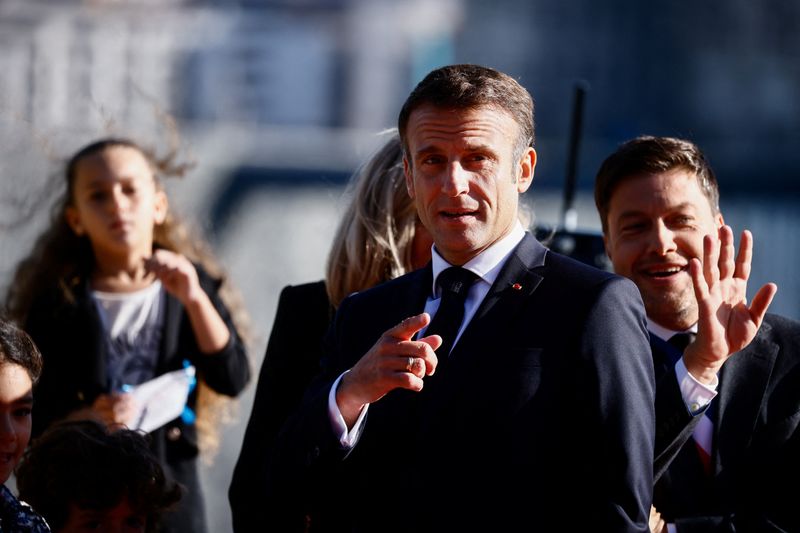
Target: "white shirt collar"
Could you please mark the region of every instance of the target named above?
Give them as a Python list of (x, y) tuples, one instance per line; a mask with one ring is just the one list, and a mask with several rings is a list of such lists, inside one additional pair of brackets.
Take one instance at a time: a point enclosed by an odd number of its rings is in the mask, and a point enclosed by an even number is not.
[(666, 341), (674, 335), (678, 333), (684, 333), (686, 332), (697, 333), (697, 323), (685, 330), (681, 331), (672, 330), (664, 327), (654, 322), (648, 317), (646, 317), (646, 321), (647, 329), (661, 339)]
[[(525, 235), (525, 231), (518, 220), (509, 234), (499, 240), (462, 266), (474, 273), (491, 286), (494, 282), (511, 251), (521, 242)], [(443, 270), (451, 266), (437, 251), (435, 245), (432, 248), (432, 267), (433, 278), (432, 294), (438, 298), (438, 289), (436, 285), (436, 279)]]

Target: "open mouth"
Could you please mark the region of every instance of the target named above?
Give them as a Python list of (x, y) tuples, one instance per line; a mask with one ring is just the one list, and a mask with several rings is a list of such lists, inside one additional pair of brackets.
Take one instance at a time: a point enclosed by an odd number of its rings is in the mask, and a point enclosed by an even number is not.
[(657, 278), (665, 279), (685, 271), (688, 270), (686, 266), (667, 266), (661, 267), (651, 268), (644, 271), (645, 274), (650, 277)]
[(441, 216), (448, 219), (457, 220), (463, 218), (472, 216), (473, 217), (477, 216), (478, 211), (472, 210), (451, 210), (440, 212)]

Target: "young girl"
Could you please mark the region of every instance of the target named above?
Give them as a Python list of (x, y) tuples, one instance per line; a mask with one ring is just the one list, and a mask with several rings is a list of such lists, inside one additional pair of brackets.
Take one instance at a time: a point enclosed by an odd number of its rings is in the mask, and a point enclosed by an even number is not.
[(34, 533), (41, 533), (50, 531), (45, 521), (26, 504), (18, 501), (3, 484), (7, 481), (23, 454), (28, 444), (31, 433), (33, 396), (32, 389), (41, 372), (42, 366), (41, 355), (29, 336), (9, 322), (0, 319), (0, 531), (22, 531)]
[(158, 177), (178, 173), (186, 169), (173, 164), (173, 156), (160, 160), (129, 139), (101, 139), (79, 150), (66, 165), (66, 195), (57, 207), (50, 229), (41, 236), (29, 258), (20, 263), (9, 293), (9, 311), (24, 325), (42, 352), (46, 366), (37, 390), (37, 412), (33, 436), (58, 419), (89, 419), (135, 427), (138, 408), (125, 389), (190, 364), (194, 366), (200, 386), (190, 392), (185, 413), (152, 432), (152, 447), (168, 474), (187, 488), (176, 513), (170, 514), (168, 531), (205, 532), (204, 510), (197, 470), (198, 436), (212, 434), (207, 398), (215, 398), (211, 391), (234, 397), (245, 387), (251, 373), (245, 347), (228, 308), (221, 297), (221, 282), (214, 271), (210, 255), (190, 240), (186, 232), (169, 214), (167, 197)]

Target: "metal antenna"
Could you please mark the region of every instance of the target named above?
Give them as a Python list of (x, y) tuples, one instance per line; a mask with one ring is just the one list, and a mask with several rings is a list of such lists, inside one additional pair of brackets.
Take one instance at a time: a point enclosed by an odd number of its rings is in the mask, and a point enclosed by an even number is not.
[(588, 83), (584, 81), (578, 81), (575, 87), (569, 149), (567, 160), (566, 178), (564, 192), (564, 202), (562, 212), (561, 228), (567, 231), (574, 231), (577, 226), (577, 212), (573, 206), (577, 179), (576, 175), (580, 140), (582, 135), (583, 112), (585, 96), (588, 89)]

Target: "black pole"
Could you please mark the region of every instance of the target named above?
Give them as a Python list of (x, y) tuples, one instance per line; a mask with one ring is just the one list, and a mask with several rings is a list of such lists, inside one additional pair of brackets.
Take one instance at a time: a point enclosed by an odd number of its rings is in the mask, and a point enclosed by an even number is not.
[(573, 206), (577, 179), (576, 176), (580, 141), (582, 134), (583, 112), (585, 96), (589, 85), (583, 80), (576, 83), (574, 95), (570, 136), (569, 150), (567, 158), (567, 163), (561, 224), (561, 228), (570, 231), (575, 229), (577, 224), (577, 214)]

